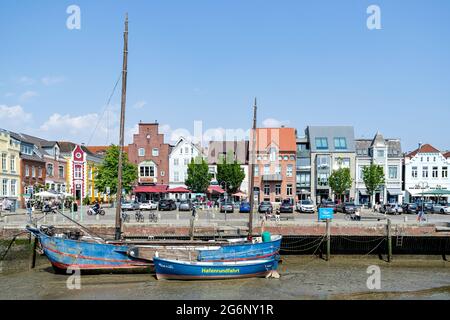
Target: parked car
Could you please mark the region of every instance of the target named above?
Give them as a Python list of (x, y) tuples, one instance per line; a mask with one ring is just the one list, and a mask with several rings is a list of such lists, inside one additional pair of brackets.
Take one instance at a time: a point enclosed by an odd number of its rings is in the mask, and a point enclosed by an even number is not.
[(284, 199), (281, 204), (280, 207), (279, 212), (282, 213), (293, 213), (294, 211), (294, 204), (292, 199)]
[(424, 202), (420, 200), (416, 202), (417, 205), (420, 212), (422, 209), (426, 212), (432, 212), (433, 210), (434, 203), (429, 201), (428, 202)]
[(178, 209), (180, 210), (178, 211), (188, 211), (192, 210), (193, 205), (192, 204), (189, 200), (182, 200), (179, 205)]
[(272, 202), (266, 201), (262, 201), (264, 202), (261, 202), (258, 208), (258, 212), (261, 213), (267, 213), (269, 211), (271, 214), (273, 211), (273, 207), (271, 203)]
[(296, 210), (301, 213), (314, 213), (315, 211), (315, 206), (312, 200), (302, 200), (297, 203)]
[(156, 201), (150, 200), (151, 201), (144, 202), (139, 205), (140, 210), (157, 210), (158, 206), (158, 203)]
[(446, 203), (441, 203), (439, 204), (435, 204), (433, 207), (433, 212), (436, 213), (446, 214), (450, 214), (450, 204)]
[(226, 212), (234, 213), (234, 206), (232, 202), (230, 201), (225, 201), (221, 203), (220, 208), (220, 212), (223, 213), (228, 213)]
[(417, 214), (418, 210), (418, 208), (417, 204), (413, 203), (407, 203), (402, 206), (403, 213), (412, 214)]
[(169, 211), (176, 210), (177, 208), (177, 206), (174, 200), (170, 199), (164, 199), (159, 201), (158, 208), (159, 211)]
[(349, 214), (355, 213), (357, 211), (357, 207), (354, 203), (350, 202), (343, 202), (337, 205), (336, 206), (336, 212), (339, 212)]
[(251, 209), (250, 204), (249, 202), (241, 202), (239, 209), (239, 212), (242, 213), (250, 213)]
[(321, 202), (321, 203), (319, 207), (320, 208), (333, 208), (336, 213), (336, 205), (333, 201), (329, 200), (325, 201)]
[(122, 210), (139, 210), (140, 206), (140, 204), (136, 201), (123, 201), (121, 205)]
[(401, 206), (397, 204), (386, 204), (381, 206), (379, 210), (380, 213), (393, 214), (402, 214), (403, 212), (403, 210)]

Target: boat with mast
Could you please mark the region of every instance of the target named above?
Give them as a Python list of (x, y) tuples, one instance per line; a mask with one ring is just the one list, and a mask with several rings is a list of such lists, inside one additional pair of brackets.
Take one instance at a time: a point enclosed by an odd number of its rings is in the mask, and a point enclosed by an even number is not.
[[(123, 238), (122, 229), (122, 163), (124, 152), (124, 130), (126, 102), (128, 51), (128, 15), (126, 13), (124, 31), (122, 82), (118, 169), (118, 182), (115, 217), (114, 240), (105, 239), (91, 231), (84, 226), (61, 213), (64, 217), (73, 222), (81, 228), (84, 232), (66, 232), (60, 233), (52, 226), (27, 226), (27, 230), (38, 239), (43, 252), (47, 257), (56, 271), (64, 273), (70, 268), (77, 268), (82, 271), (116, 271), (154, 271), (153, 259), (157, 251), (159, 257), (171, 259), (194, 259), (198, 261), (211, 262), (217, 261), (226, 262), (265, 259), (278, 255), (280, 249), (282, 236), (278, 235), (272, 235), (263, 241), (262, 237), (253, 238), (253, 219), (254, 207), (253, 184), (253, 170), (251, 172), (251, 211), (249, 215), (249, 232), (247, 238), (229, 239), (214, 241), (186, 240), (146, 240), (134, 241)], [(253, 148), (251, 165), (253, 169), (256, 127), (256, 98), (255, 100), (253, 122)]]

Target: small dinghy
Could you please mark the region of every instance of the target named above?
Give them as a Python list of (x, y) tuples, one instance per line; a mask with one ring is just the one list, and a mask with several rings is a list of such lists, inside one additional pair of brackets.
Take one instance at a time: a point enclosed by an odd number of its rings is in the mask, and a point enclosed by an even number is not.
[(268, 277), (278, 268), (278, 257), (264, 260), (251, 260), (227, 262), (210, 262), (188, 261), (165, 259), (155, 256), (153, 260), (157, 279), (194, 280), (207, 280), (230, 279), (244, 278), (263, 277)]

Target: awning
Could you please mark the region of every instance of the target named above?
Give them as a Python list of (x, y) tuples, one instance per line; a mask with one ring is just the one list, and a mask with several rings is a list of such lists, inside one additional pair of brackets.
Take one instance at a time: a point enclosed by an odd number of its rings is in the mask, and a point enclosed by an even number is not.
[(233, 196), (240, 197), (241, 198), (246, 197), (248, 196), (244, 193), (242, 192), (238, 192), (232, 195)]
[(388, 187), (387, 192), (392, 196), (398, 196), (403, 194), (403, 193), (401, 189), (389, 189)]
[(214, 185), (212, 185), (208, 187), (207, 192), (208, 193), (213, 194), (211, 193), (216, 193), (223, 194), (225, 192), (220, 186)]
[(134, 193), (167, 193), (167, 190), (168, 186), (164, 185), (156, 185), (152, 186), (138, 186), (133, 189)]
[(426, 196), (449, 196), (450, 194), (450, 190), (442, 189), (435, 189), (433, 190), (429, 190), (424, 192), (423, 194)]
[(368, 195), (367, 190), (368, 189), (359, 189), (359, 193), (363, 196), (367, 196)]
[(171, 193), (190, 193), (192, 192), (188, 189), (183, 187), (175, 187), (177, 188), (169, 189), (168, 192)]

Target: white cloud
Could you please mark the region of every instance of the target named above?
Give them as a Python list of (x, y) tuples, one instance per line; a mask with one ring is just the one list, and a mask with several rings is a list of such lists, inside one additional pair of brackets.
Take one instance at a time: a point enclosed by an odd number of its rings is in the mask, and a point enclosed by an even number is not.
[(27, 113), (20, 105), (12, 106), (10, 107), (6, 105), (0, 105), (0, 120), (4, 127), (4, 123), (10, 126), (13, 126), (15, 130), (21, 127), (21, 125), (25, 123), (31, 121), (32, 117), (31, 113)]
[(42, 78), (41, 81), (44, 85), (48, 86), (60, 83), (65, 81), (65, 78), (61, 76), (46, 76)]
[(263, 119), (262, 126), (266, 128), (276, 128), (289, 125), (289, 120), (279, 120), (272, 118), (268, 118), (264, 120)]
[(38, 93), (34, 91), (27, 91), (20, 95), (19, 100), (19, 101), (24, 102), (25, 102), (29, 100), (34, 97), (38, 96)]
[(94, 113), (80, 116), (72, 116), (68, 114), (64, 115), (58, 113), (54, 113), (56, 114), (51, 115), (47, 121), (39, 128), (44, 131), (59, 131), (59, 130), (67, 132), (71, 134), (77, 134), (89, 128), (93, 129), (98, 119), (98, 114)]
[(18, 81), (19, 83), (25, 85), (31, 85), (35, 83), (36, 81), (34, 79), (27, 76), (23, 76), (18, 79)]
[(146, 101), (141, 100), (134, 104), (133, 108), (138, 109), (140, 109), (144, 107), (147, 103)]

